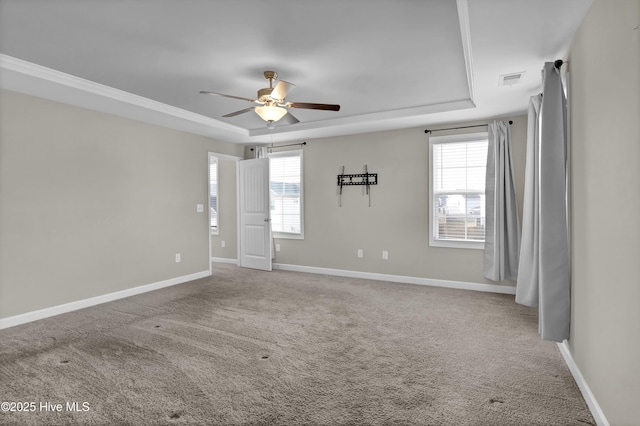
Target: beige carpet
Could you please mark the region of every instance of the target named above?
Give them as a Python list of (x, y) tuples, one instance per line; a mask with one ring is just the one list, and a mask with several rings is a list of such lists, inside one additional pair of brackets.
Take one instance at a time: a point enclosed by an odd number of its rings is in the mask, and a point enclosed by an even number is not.
[[(213, 277), (0, 331), (0, 401), (36, 402), (34, 412), (0, 412), (0, 424), (171, 425), (175, 424), (336, 425), (576, 425), (595, 424), (555, 344), (538, 340), (536, 311), (514, 303), (512, 296), (278, 271), (266, 273), (216, 263)], [(62, 404), (62, 412), (46, 411), (41, 403)]]

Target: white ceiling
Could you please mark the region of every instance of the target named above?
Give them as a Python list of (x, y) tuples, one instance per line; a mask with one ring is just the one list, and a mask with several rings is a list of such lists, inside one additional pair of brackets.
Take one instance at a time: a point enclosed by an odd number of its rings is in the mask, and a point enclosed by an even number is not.
[[(540, 71), (544, 62), (564, 57), (574, 34), (592, 0), (341, 0), (120, 0), (0, 0), (0, 83), (2, 87), (237, 142), (274, 142), (508, 116), (525, 112), (529, 97), (540, 89)], [(255, 99), (257, 90), (269, 85), (261, 73), (270, 69), (276, 70), (280, 78), (296, 85), (287, 101), (341, 104), (340, 112), (295, 109), (291, 111), (301, 122), (268, 130), (264, 122), (253, 112), (225, 119), (222, 115), (251, 106), (248, 102), (198, 94), (201, 89)], [(499, 75), (524, 72), (521, 84), (508, 87), (498, 86)]]

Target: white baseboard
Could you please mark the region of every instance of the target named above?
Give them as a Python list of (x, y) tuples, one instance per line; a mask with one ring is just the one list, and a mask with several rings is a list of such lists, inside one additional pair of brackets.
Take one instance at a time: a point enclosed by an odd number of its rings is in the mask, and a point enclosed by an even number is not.
[(227, 258), (211, 257), (211, 262), (220, 263), (224, 263), (237, 265), (239, 264), (238, 259)]
[(58, 315), (100, 304), (167, 287), (210, 276), (211, 272), (208, 270), (200, 272), (153, 283), (93, 297), (26, 313), (4, 318), (0, 318), (0, 330), (38, 320)]
[(569, 349), (567, 340), (565, 340), (561, 343), (557, 343), (559, 349), (584, 398), (598, 426), (608, 426), (610, 425), (596, 399), (574, 360)]
[(445, 280), (426, 278), (395, 275), (365, 272), (326, 268), (274, 263), (272, 266), (274, 269), (318, 274), (376, 280), (421, 285), (487, 292), (515, 295), (515, 287), (477, 283)]

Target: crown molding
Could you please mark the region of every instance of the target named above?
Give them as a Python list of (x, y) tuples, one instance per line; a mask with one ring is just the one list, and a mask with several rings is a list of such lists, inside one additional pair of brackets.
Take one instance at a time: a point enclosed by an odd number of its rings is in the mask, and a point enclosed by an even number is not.
[(473, 67), (471, 44), (471, 36), (468, 5), (468, 0), (457, 0), (457, 6), (458, 14), (464, 58), (465, 62), (469, 93), (471, 102), (475, 102)]
[[(278, 133), (281, 140), (292, 140), (308, 138), (311, 133), (315, 138), (362, 133), (392, 130), (419, 126), (423, 124), (425, 116), (434, 114), (475, 108), (475, 104), (469, 99), (463, 99), (454, 101), (409, 108), (371, 113), (303, 123), (298, 123), (294, 126), (282, 126)], [(270, 133), (268, 129), (261, 128), (249, 130), (253, 142), (269, 142)]]
[(249, 131), (243, 128), (134, 94), (36, 64), (0, 53), (0, 88), (11, 90), (52, 100), (155, 124), (183, 131), (240, 142), (249, 141)]
[[(439, 115), (476, 108), (472, 94), (472, 72), (470, 43), (464, 50), (470, 94), (470, 98), (435, 104), (303, 123), (292, 126), (285, 126), (272, 130), (266, 128), (247, 129), (111, 87), (0, 53), (0, 87), (9, 90), (148, 123), (234, 143), (248, 143), (281, 142), (307, 138), (317, 138), (392, 130), (424, 125)], [(466, 30), (468, 40), (468, 18), (465, 0), (459, 0), (459, 16), (465, 16), (466, 22), (461, 17), (461, 29), (464, 44)]]

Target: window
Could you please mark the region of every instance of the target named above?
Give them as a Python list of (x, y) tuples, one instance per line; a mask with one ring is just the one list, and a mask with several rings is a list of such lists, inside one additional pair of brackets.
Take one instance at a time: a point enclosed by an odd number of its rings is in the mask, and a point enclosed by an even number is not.
[(487, 133), (476, 133), (472, 134), (455, 135), (430, 138), (430, 246), (469, 248), (483, 248), (485, 236), (485, 187), (488, 140)]
[(219, 232), (219, 214), (218, 179), (218, 158), (210, 153), (209, 156), (209, 207), (210, 205), (209, 213), (211, 234), (216, 236)]
[(272, 229), (275, 238), (303, 238), (303, 196), (302, 173), (302, 150), (290, 151), (270, 154), (270, 196)]

